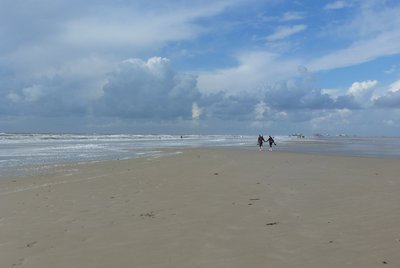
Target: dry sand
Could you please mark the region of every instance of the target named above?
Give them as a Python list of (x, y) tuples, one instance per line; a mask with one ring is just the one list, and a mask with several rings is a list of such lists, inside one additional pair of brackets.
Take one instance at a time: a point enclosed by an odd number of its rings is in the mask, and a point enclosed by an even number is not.
[(119, 160), (59, 167), (50, 174), (17, 178), (3, 178), (0, 182), (0, 267), (74, 268), (106, 267), (189, 267), (308, 267), (400, 267), (400, 161), (349, 157), (339, 157), (260, 151), (255, 150), (223, 149), (187, 149), (181, 154), (152, 159)]

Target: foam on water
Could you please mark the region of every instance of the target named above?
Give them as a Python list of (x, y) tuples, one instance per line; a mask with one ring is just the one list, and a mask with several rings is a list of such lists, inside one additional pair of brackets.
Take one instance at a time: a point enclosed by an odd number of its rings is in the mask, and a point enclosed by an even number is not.
[[(256, 144), (257, 136), (223, 135), (146, 135), (112, 134), (108, 135), (94, 134), (21, 134), (0, 133), (0, 176), (19, 175), (38, 171), (55, 164), (59, 164), (117, 159), (125, 159), (141, 157), (160, 157), (167, 153), (160, 149), (176, 149), (178, 153), (180, 148), (213, 147), (228, 147), (257, 148)], [(330, 137), (314, 136), (301, 138), (290, 136), (275, 136), (275, 140), (278, 145), (276, 149), (280, 151), (328, 154), (337, 154), (358, 156), (396, 158), (400, 160), (399, 146), (400, 148), (400, 138), (374, 137)]]
[(164, 153), (158, 149), (166, 148), (204, 147), (225, 146), (244, 146), (248, 144), (254, 143), (254, 137), (246, 136), (220, 135), (186, 135), (181, 137), (180, 135), (144, 135), (114, 134), (108, 135), (90, 134), (86, 135), (80, 134), (16, 134), (0, 133), (0, 176), (17, 175), (28, 173), (49, 164), (95, 161), (100, 160), (123, 159), (142, 157), (161, 157)]

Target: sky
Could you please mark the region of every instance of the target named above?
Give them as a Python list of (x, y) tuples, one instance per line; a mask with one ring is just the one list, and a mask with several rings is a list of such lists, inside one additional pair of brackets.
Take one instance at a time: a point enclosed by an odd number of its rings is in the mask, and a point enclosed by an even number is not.
[(185, 134), (244, 134), (287, 135), (292, 133), (400, 136), (400, 2), (396, 0), (339, 0), (323, 1), (301, 0), (121, 0), (110, 1), (102, 0), (83, 1), (73, 0), (0, 0), (0, 132), (132, 133)]

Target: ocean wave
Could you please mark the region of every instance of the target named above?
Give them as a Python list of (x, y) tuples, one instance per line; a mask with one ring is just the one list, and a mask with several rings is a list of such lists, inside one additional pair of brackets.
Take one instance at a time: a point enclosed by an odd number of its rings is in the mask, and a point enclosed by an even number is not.
[[(20, 170), (29, 170), (29, 167), (36, 165), (103, 160), (159, 156), (161, 148), (229, 147), (257, 147), (257, 136), (235, 135), (164, 135), (149, 134), (145, 135), (131, 134), (42, 134), (0, 133), (0, 175)], [(325, 153), (340, 153), (350, 155), (379, 156), (400, 157), (396, 149), (400, 144), (400, 138), (352, 137), (310, 136), (300, 137), (280, 135), (274, 137), (280, 151), (291, 151)], [(341, 145), (327, 147), (329, 144)]]

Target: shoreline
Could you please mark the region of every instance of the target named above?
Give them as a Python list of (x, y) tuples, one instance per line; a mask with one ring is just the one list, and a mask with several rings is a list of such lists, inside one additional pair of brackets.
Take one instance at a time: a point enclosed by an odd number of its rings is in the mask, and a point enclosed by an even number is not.
[[(7, 176), (28, 174), (31, 170), (42, 169), (48, 164), (65, 164), (77, 162), (100, 161), (106, 160), (143, 157), (147, 155), (152, 156), (160, 154), (159, 150), (170, 149), (179, 150), (179, 148), (226, 148), (230, 146), (240, 149), (251, 148), (256, 148), (256, 137), (224, 135), (217, 136), (197, 135), (186, 139), (168, 135), (147, 135), (143, 136), (131, 135), (61, 135), (56, 138), (45, 135), (39, 135), (34, 137), (14, 135), (4, 137), (0, 142), (1, 151), (0, 158), (0, 169), (1, 177)], [(390, 159), (400, 159), (400, 155), (397, 149), (400, 144), (400, 138), (375, 139), (370, 137), (345, 137), (341, 138), (335, 137), (308, 137), (304, 139), (281, 136), (277, 136), (278, 151), (308, 153), (327, 155), (342, 155), (361, 156)]]
[(7, 267), (151, 267), (290, 267), (375, 267), (386, 264), (390, 267), (400, 266), (400, 235), (398, 227), (400, 206), (398, 170), (399, 160), (352, 157), (315, 155), (296, 153), (259, 151), (233, 148), (178, 149), (183, 153), (157, 158), (140, 158), (124, 160), (112, 160), (83, 164), (74, 164), (56, 168), (49, 173), (0, 181), (0, 267)]
[[(191, 147), (180, 147), (170, 148), (162, 147), (158, 148), (156, 147), (152, 149), (158, 153), (155, 156), (147, 153), (143, 153), (143, 156), (136, 155), (131, 157), (103, 159), (67, 161), (56, 163), (20, 165), (17, 171), (12, 171), (3, 172), (6, 174), (0, 174), (0, 181), (11, 177), (12, 179), (22, 177), (37, 176), (50, 173), (59, 167), (78, 165), (89, 165), (93, 163), (113, 161), (143, 159), (167, 157), (171, 155), (178, 154), (183, 151), (194, 150), (226, 150), (249, 151), (259, 151), (257, 146), (245, 145), (247, 146), (213, 146)], [(400, 160), (400, 155), (365, 154), (356, 154), (356, 152), (332, 151), (325, 151), (320, 148), (327, 146), (332, 147), (338, 145), (335, 143), (324, 143), (312, 141), (291, 141), (287, 143), (292, 145), (290, 146), (297, 146), (297, 149), (289, 148), (288, 150), (287, 146), (280, 146), (276, 150), (275, 146), (272, 152), (277, 153), (306, 155), (340, 157), (349, 157), (388, 160)], [(317, 150), (303, 149), (299, 149), (299, 147), (310, 146), (316, 146)], [(266, 144), (263, 150), (261, 153), (270, 153)]]

